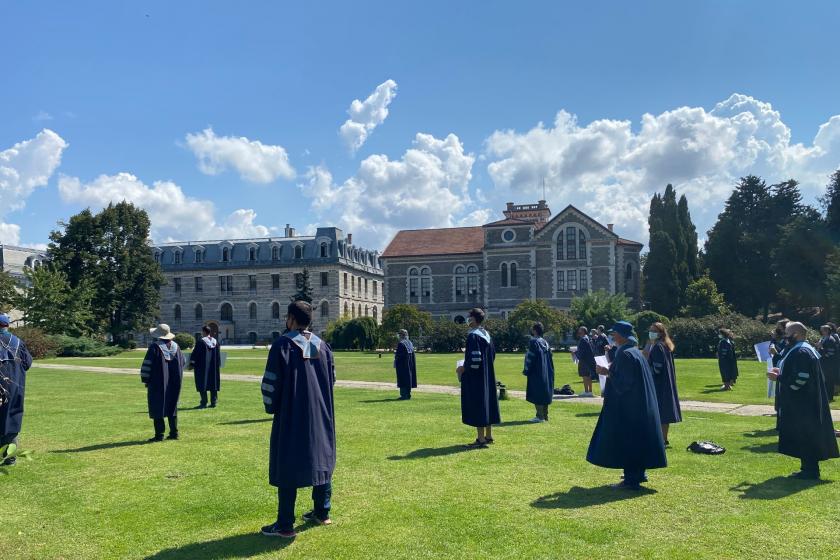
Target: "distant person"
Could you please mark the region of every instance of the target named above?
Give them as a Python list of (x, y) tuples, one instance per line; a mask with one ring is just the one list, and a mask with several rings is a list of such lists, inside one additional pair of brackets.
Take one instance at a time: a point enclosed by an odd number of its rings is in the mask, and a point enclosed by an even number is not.
[(670, 446), (668, 438), (670, 424), (682, 421), (680, 405), (676, 383), (675, 368), (673, 353), (675, 346), (664, 324), (656, 321), (649, 329), (648, 336), (651, 345), (647, 355), (648, 360), (652, 370), (664, 442), (666, 446)]
[(270, 349), (262, 382), (262, 395), (266, 412), (274, 415), (270, 439), (269, 483), (278, 488), (278, 513), (276, 522), (261, 529), (263, 535), (288, 539), (295, 538), (295, 506), (298, 488), (312, 487), (313, 510), (303, 515), (304, 521), (318, 525), (330, 525), (332, 477), (336, 461), (336, 445), (333, 388), (335, 381), (333, 354), (328, 344), (308, 330), (312, 321), (312, 306), (304, 301), (296, 301), (288, 305), (286, 321), (288, 332), (275, 340)]
[[(32, 364), (32, 357), (23, 341), (9, 331), (11, 321), (9, 316), (5, 314), (0, 314), (0, 448), (13, 444), (16, 448), (18, 441), (18, 436), (21, 430), (24, 411), (24, 400), (26, 373)], [(15, 453), (6, 453), (0, 457), (0, 466), (12, 466), (16, 464), (16, 458)]]
[(218, 393), (220, 389), (220, 371), (221, 355), (219, 342), (211, 335), (211, 329), (205, 325), (202, 329), (203, 337), (197, 342), (190, 356), (189, 367), (194, 370), (194, 376), (195, 386), (200, 396), (200, 403), (197, 408), (202, 409), (206, 408), (208, 404), (207, 392), (210, 391), (210, 407), (214, 408), (217, 404)]
[(550, 346), (547, 341), (543, 338), (544, 328), (542, 323), (538, 322), (531, 327), (531, 337), (525, 359), (523, 374), (527, 377), (526, 400), (534, 405), (536, 409), (536, 416), (529, 421), (533, 423), (548, 422), (548, 408), (553, 399), (554, 379), (554, 369), (553, 358)]
[(398, 333), (399, 339), (395, 353), (394, 362), (394, 366), (396, 370), (397, 383), (400, 393), (400, 400), (407, 400), (411, 399), (411, 389), (417, 387), (416, 357), (413, 344), (409, 338), (407, 330), (401, 329)]
[(590, 334), (591, 339), (595, 356), (605, 356), (609, 342), (603, 325), (599, 325), (596, 330), (596, 334), (594, 336)]
[(734, 335), (731, 330), (723, 328), (719, 330), (719, 340), (717, 354), (720, 373), (723, 385), (721, 387), (721, 391), (729, 391), (736, 382), (738, 375), (738, 368), (734, 342)]
[(597, 367), (597, 373), (610, 377), (605, 388), (603, 406), (588, 449), (587, 461), (595, 465), (624, 471), (623, 481), (613, 487), (625, 489), (639, 489), (641, 483), (647, 482), (646, 469), (663, 468), (667, 463), (655, 388), (650, 365), (638, 348), (632, 325), (624, 321), (619, 321), (609, 330), (617, 346), (614, 360), (609, 368)]
[(576, 357), (578, 362), (578, 374), (581, 378), (584, 386), (584, 391), (579, 395), (582, 397), (594, 397), (592, 378), (596, 375), (595, 366), (595, 356), (591, 341), (588, 335), (588, 329), (584, 326), (580, 326), (577, 332), (578, 342), (576, 353)]
[(769, 349), (771, 356), (773, 366), (777, 366), (782, 357), (787, 346), (787, 342), (785, 336), (785, 328), (789, 320), (787, 319), (781, 319), (776, 322), (776, 326), (773, 332)]
[(840, 343), (830, 325), (823, 325), (820, 329), (821, 338), (817, 345), (817, 349), (820, 354), (820, 365), (824, 376), (827, 393), (829, 401), (833, 401), (835, 394), (835, 387), (838, 382), (838, 365), (840, 365)]
[(820, 479), (819, 461), (840, 457), (834, 431), (828, 397), (817, 351), (805, 340), (806, 330), (801, 322), (789, 322), (785, 329), (788, 345), (788, 349), (777, 367), (767, 374), (769, 379), (779, 381), (778, 406), (779, 453), (800, 459), (802, 468), (791, 476), (804, 479)]
[(156, 442), (164, 440), (165, 425), (164, 418), (168, 419), (169, 427), (169, 435), (166, 439), (177, 440), (179, 436), (177, 417), (178, 404), (181, 391), (185, 359), (178, 345), (174, 341), (175, 336), (167, 324), (160, 324), (155, 328), (149, 330), (153, 340), (148, 349), (141, 367), (141, 379), (147, 388), (148, 413), (153, 422), (155, 435), (149, 441)]
[(494, 442), (491, 425), (501, 423), (494, 367), (495, 353), (490, 336), (482, 325), (486, 316), (482, 309), (474, 308), (468, 314), (468, 322), (470, 330), (467, 336), (464, 365), (458, 366), (457, 371), (461, 385), (461, 400), (462, 422), (467, 425), (475, 427), (477, 431), (477, 439), (466, 447), (474, 449), (485, 448)]

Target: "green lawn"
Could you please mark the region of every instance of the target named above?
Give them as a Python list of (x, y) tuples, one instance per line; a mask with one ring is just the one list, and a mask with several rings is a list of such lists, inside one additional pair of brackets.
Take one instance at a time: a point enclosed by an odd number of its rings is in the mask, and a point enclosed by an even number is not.
[[(781, 478), (797, 467), (796, 461), (774, 454), (773, 419), (692, 413), (671, 434), (670, 468), (651, 472), (650, 490), (637, 494), (603, 488), (619, 473), (590, 466), (583, 458), (598, 412), (588, 405), (554, 405), (550, 425), (523, 424), (533, 411), (523, 400), (502, 402), (503, 425), (495, 430), (496, 446), (487, 450), (464, 452), (459, 445), (473, 438), (472, 430), (460, 424), (458, 398), (446, 395), (418, 394), (409, 402), (394, 401), (387, 393), (346, 389), (336, 391), (339, 459), (334, 481), (333, 527), (305, 529), (291, 545), (255, 535), (260, 526), (271, 521), (276, 513), (275, 491), (267, 483), (268, 416), (263, 412), (257, 383), (226, 383), (218, 410), (185, 410), (180, 415), (182, 441), (142, 444), (150, 434), (143, 387), (136, 378), (76, 372), (33, 369), (29, 376), (22, 448), (34, 451), (34, 459), (0, 474), (3, 514), (0, 532), (1, 558), (50, 559), (395, 558), (713, 558), (836, 558), (837, 482), (813, 484)], [(710, 438), (729, 448), (723, 457), (700, 456), (683, 450), (691, 440)], [(824, 466), (826, 479), (840, 478), (840, 461)], [(309, 507), (306, 491), (299, 493), (298, 515)]]
[[(730, 392), (719, 391), (721, 384), (716, 359), (683, 359), (676, 361), (679, 394), (682, 399), (718, 402), (730, 402), (748, 404), (772, 404), (766, 396), (767, 385), (765, 365), (754, 360), (739, 361), (740, 379), (734, 390)], [(337, 375), (339, 379), (391, 382), (395, 380), (392, 356), (385, 352), (380, 359), (377, 353), (347, 352), (336, 352)], [(456, 361), (464, 356), (457, 354), (428, 354), (422, 353), (417, 355), (419, 383), (457, 386), (454, 370)], [(224, 373), (262, 375), (268, 350), (258, 349), (254, 350), (234, 350), (229, 352)], [(525, 378), (521, 375), (523, 356), (519, 354), (498, 354), (496, 360), (497, 378), (512, 389), (525, 389)], [(46, 360), (45, 363), (62, 363), (74, 365), (88, 365), (139, 368), (143, 357), (143, 352), (129, 352), (112, 358), (70, 358)], [(556, 385), (571, 384), (578, 393), (583, 389), (568, 353), (556, 353), (555, 357)], [(840, 399), (833, 406), (840, 409)]]

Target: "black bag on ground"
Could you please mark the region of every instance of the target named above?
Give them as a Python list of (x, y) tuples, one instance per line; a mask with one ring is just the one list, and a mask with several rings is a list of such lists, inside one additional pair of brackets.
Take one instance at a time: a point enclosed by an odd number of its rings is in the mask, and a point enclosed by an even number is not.
[(559, 389), (554, 389), (554, 394), (557, 395), (562, 395), (566, 396), (571, 395), (575, 395), (574, 391), (568, 383), (561, 388)]
[(700, 454), (717, 455), (725, 453), (726, 449), (710, 441), (694, 441), (687, 448), (687, 450)]

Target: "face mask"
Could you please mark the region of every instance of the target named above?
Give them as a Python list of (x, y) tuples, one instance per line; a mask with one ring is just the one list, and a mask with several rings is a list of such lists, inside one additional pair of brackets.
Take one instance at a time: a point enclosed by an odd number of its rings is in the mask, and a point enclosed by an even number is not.
[(719, 339), (723, 340), (724, 338), (725, 337), (721, 334), (718, 335)]
[(650, 341), (651, 340), (656, 340), (659, 338), (659, 334), (660, 333), (651, 331), (651, 332), (648, 333)]
[(608, 336), (608, 342), (610, 346), (613, 346), (615, 344), (614, 340), (612, 336)]

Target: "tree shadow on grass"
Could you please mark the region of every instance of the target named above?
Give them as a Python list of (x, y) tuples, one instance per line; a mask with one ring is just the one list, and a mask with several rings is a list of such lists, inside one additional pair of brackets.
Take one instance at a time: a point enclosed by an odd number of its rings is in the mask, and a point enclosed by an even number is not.
[(755, 438), (770, 437), (777, 436), (778, 434), (777, 430), (773, 429), (768, 429), (766, 430), (757, 430), (753, 432), (747, 433), (744, 434), (744, 437), (751, 438)]
[(578, 413), (574, 415), (577, 417), (598, 417), (600, 416), (600, 412), (587, 412), (585, 413)]
[(739, 499), (774, 500), (784, 498), (813, 487), (825, 484), (830, 484), (830, 481), (820, 480), (805, 480), (781, 476), (772, 478), (760, 483), (743, 482), (731, 488), (731, 491), (740, 493)]
[(585, 488), (574, 486), (567, 492), (560, 492), (540, 497), (531, 503), (532, 507), (543, 509), (577, 509), (656, 494), (656, 490), (642, 486), (639, 490), (619, 489), (605, 486), (590, 488)]
[(778, 453), (778, 443), (774, 441), (767, 443), (742, 447), (742, 450), (749, 451), (749, 452), (762, 454), (769, 453)]
[(389, 460), (421, 459), (451, 455), (466, 452), (473, 451), (463, 445), (453, 445), (451, 446), (436, 448), (421, 448), (404, 455), (396, 455), (388, 457)]
[(128, 441), (104, 443), (87, 446), (79, 448), (71, 449), (53, 450), (52, 453), (74, 453), (95, 451), (99, 450), (144, 445), (152, 443), (146, 440), (137, 440), (133, 441)]
[(213, 560), (249, 558), (255, 555), (273, 551), (280, 551), (290, 545), (295, 541), (269, 537), (255, 533), (247, 533), (199, 543), (195, 543), (178, 547), (169, 548), (145, 557), (145, 560), (181, 560), (194, 559)]
[(265, 417), (267, 418), (255, 419), (249, 419), (232, 421), (224, 422), (219, 422), (218, 425), (242, 425), (258, 423), (269, 422), (273, 421), (273, 417)]

